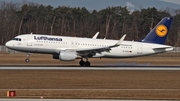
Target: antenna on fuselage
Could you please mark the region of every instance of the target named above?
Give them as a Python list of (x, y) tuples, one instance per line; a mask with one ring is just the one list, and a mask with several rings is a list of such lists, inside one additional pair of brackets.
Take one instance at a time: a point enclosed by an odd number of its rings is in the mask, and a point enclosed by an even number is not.
[(31, 36), (33, 33), (34, 32), (31, 32)]

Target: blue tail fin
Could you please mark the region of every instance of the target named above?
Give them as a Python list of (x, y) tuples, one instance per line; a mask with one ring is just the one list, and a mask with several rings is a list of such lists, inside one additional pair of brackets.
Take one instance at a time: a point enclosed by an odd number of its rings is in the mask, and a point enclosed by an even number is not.
[(171, 23), (173, 18), (168, 17), (164, 17), (153, 29), (149, 32), (143, 40), (141, 40), (141, 42), (154, 43), (161, 44), (165, 44), (166, 39), (168, 34), (169, 28), (170, 30)]

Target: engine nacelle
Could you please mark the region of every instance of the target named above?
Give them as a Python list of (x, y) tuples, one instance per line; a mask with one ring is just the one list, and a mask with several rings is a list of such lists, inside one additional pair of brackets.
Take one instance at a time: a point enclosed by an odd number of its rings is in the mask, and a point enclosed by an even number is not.
[(53, 59), (59, 59), (59, 54), (53, 54)]
[(77, 56), (76, 52), (62, 51), (61, 51), (59, 55), (59, 59), (62, 61), (74, 61), (77, 57)]

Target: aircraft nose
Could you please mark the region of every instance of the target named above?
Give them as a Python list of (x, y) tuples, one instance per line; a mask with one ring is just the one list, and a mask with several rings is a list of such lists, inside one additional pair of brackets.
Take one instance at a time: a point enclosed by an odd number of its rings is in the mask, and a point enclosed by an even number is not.
[(9, 40), (8, 43), (7, 41), (5, 45), (8, 49), (9, 48), (13, 45), (12, 44)]

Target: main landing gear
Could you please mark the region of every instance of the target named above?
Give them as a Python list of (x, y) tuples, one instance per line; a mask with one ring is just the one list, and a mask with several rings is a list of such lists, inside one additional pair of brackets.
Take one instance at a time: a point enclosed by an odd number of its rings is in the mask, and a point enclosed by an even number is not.
[(82, 60), (84, 59), (81, 59), (80, 63), (79, 61), (80, 66), (85, 66), (89, 67), (91, 65), (89, 61), (88, 62), (88, 58), (86, 58), (86, 62)]
[(25, 60), (26, 63), (30, 62), (29, 57), (30, 59), (30, 53), (27, 53), (27, 58)]

